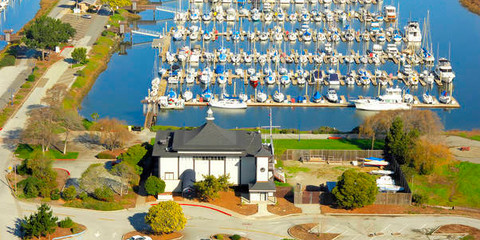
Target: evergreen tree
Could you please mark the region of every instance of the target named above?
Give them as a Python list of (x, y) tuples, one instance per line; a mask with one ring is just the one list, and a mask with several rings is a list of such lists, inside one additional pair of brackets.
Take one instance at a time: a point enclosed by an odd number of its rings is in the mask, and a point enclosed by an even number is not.
[(347, 209), (352, 209), (361, 207), (373, 204), (376, 198), (378, 191), (377, 185), (374, 177), (365, 173), (356, 171), (351, 169), (344, 172), (339, 178), (336, 187), (332, 190), (332, 194), (335, 196), (337, 204), (341, 207)]
[(58, 219), (57, 217), (53, 216), (53, 212), (49, 209), (51, 208), (46, 204), (42, 204), (38, 209), (38, 211), (28, 217), (25, 217), (24, 220), (21, 224), (21, 228), (25, 238), (45, 236), (54, 232), (56, 228), (57, 224), (56, 223)]
[(408, 150), (410, 143), (410, 139), (408, 135), (404, 131), (403, 126), (403, 122), (400, 117), (396, 117), (393, 122), (387, 134), (385, 141), (384, 154), (387, 160), (391, 161), (392, 160), (396, 160), (400, 164), (406, 164), (408, 157)]

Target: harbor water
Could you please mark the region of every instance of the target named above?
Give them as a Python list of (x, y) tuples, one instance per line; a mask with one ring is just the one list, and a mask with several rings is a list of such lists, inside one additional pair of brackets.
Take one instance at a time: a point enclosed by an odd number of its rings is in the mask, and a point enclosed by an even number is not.
[[(457, 1), (437, 0), (416, 1), (412, 0), (402, 0), (400, 4), (399, 28), (403, 30), (403, 26), (410, 20), (422, 21), (430, 11), (430, 30), (433, 43), (434, 57), (449, 57), (449, 44), (451, 48), (451, 60), (456, 76), (454, 82), (453, 95), (461, 105), (461, 109), (449, 110), (436, 110), (447, 129), (470, 129), (478, 127), (480, 101), (473, 99), (480, 84), (477, 71), (480, 67), (480, 47), (476, 42), (480, 37), (480, 18), (462, 7)], [(102, 117), (114, 117), (125, 121), (131, 125), (143, 125), (144, 119), (141, 101), (147, 94), (147, 89), (151, 87), (150, 81), (156, 76), (158, 69), (155, 65), (158, 52), (151, 47), (151, 37), (134, 35), (132, 48), (126, 50), (126, 55), (114, 54), (106, 71), (101, 74), (82, 104), (81, 114), (88, 118), (94, 111)], [(304, 130), (327, 126), (335, 127), (341, 130), (350, 130), (360, 124), (364, 117), (373, 113), (358, 111), (353, 108), (307, 108), (277, 107), (273, 109), (274, 124), (286, 128), (298, 128)], [(245, 110), (215, 110), (216, 122), (226, 128), (263, 126), (268, 124), (268, 108), (250, 107)], [(305, 49), (313, 53), (317, 47), (315, 42), (307, 44), (301, 42), (274, 44), (269, 42), (252, 44), (246, 40), (235, 45), (232, 41), (216, 40), (205, 45), (212, 51), (222, 46), (233, 52), (239, 49), (250, 53), (253, 49), (263, 53), (268, 49), (287, 50), (293, 49), (300, 53)], [(204, 122), (206, 107), (187, 107), (183, 110), (159, 112), (157, 124), (181, 126), (196, 126)], [(280, 87), (276, 85), (270, 87), (258, 85), (257, 89), (272, 95), (275, 90), (294, 97), (306, 94), (312, 96), (315, 91), (325, 94), (328, 88), (324, 86), (294, 86)], [(139, 28), (160, 31), (166, 26), (169, 29), (176, 26), (175, 22), (159, 20), (173, 18), (173, 13), (156, 12), (156, 21), (142, 21), (138, 23)], [(336, 87), (338, 94), (346, 97), (367, 96), (376, 96), (379, 89), (373, 86), (365, 87), (356, 85), (351, 87), (343, 86)], [(339, 42), (335, 48), (339, 52), (345, 54), (351, 49), (362, 54), (367, 50), (371, 50), (373, 43), (347, 43)], [(245, 86), (242, 80), (233, 85), (227, 85), (224, 90), (229, 93), (237, 93), (245, 92), (252, 96), (255, 90), (250, 85)], [(275, 22), (267, 24), (261, 22), (251, 23), (246, 21), (242, 23), (242, 29), (248, 31), (256, 29), (265, 30), (277, 26)], [(437, 97), (443, 89), (418, 86), (408, 90), (419, 98), (426, 91)], [(172, 53), (184, 46), (202, 45), (201, 41), (191, 43), (187, 41), (172, 42)], [(389, 62), (377, 68), (395, 74), (398, 69), (398, 65)], [(344, 75), (351, 69), (356, 70), (363, 66), (340, 64), (338, 69)], [(215, 23), (216, 30), (224, 31), (228, 28), (238, 28), (239, 26)], [(300, 27), (300, 23), (292, 24), (287, 22), (280, 26), (289, 31)], [(153, 11), (141, 12), (142, 20), (153, 20)], [(381, 5), (369, 5), (365, 7), (372, 12), (381, 12)], [(189, 87), (195, 94), (199, 94), (205, 86), (194, 85)], [(366, 27), (357, 21), (351, 24), (354, 29), (362, 31)], [(302, 7), (285, 6), (287, 12), (300, 11)], [(215, 94), (221, 94), (222, 88), (217, 85), (211, 86)], [(383, 5), (389, 4), (397, 6), (397, 1), (383, 1)], [(184, 91), (185, 86), (171, 87), (178, 92)], [(323, 26), (310, 23), (312, 31)], [(207, 25), (196, 23), (203, 28), (212, 28), (213, 23)], [(376, 68), (373, 64), (365, 67), (373, 72)], [(297, 66), (290, 63), (287, 68), (293, 71)], [(263, 66), (251, 65), (242, 68), (255, 67), (258, 71)], [(227, 63), (226, 68), (234, 71), (235, 67)], [(320, 68), (326, 71), (331, 67), (325, 64)], [(315, 66), (304, 66), (306, 70), (313, 70)], [(175, 7), (178, 5), (170, 2), (166, 6)], [(182, 8), (186, 8), (188, 2), (182, 2)], [(203, 11), (205, 4), (196, 6)], [(342, 29), (344, 25), (337, 24), (338, 29)], [(340, 8), (332, 4), (331, 9)], [(200, 64), (200, 70), (205, 65)], [(169, 66), (161, 62), (164, 67)], [(130, 36), (125, 36), (128, 41)]]
[[(40, 0), (9, 0), (7, 6), (4, 10), (0, 12), (0, 30), (2, 35), (4, 30), (13, 29), (14, 33), (21, 29), (24, 25), (32, 19), (40, 8), (39, 4)], [(2, 49), (6, 46), (6, 42), (0, 40), (0, 49)]]

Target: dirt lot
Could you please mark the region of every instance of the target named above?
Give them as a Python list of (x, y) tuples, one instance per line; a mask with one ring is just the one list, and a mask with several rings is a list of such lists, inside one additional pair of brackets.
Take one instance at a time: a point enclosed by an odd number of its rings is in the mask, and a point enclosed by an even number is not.
[(353, 168), (357, 169), (363, 172), (367, 172), (379, 168), (373, 167), (366, 167), (364, 168), (358, 167), (348, 164), (343, 165), (339, 164), (311, 163), (302, 163), (298, 161), (284, 161), (284, 169), (287, 175), (287, 182), (293, 186), (300, 182), (304, 186), (319, 186), (320, 184), (324, 184), (328, 181), (337, 181), (337, 179), (344, 171), (348, 169)]
[[(451, 152), (458, 160), (465, 161), (469, 161), (475, 163), (480, 164), (480, 141), (477, 141), (457, 136), (449, 136), (447, 137), (446, 138), (446, 142), (449, 147)], [(460, 147), (470, 147), (470, 151), (462, 151), (461, 152)]]
[(473, 237), (473, 239), (480, 239), (480, 231), (479, 229), (468, 226), (457, 224), (453, 224), (449, 225), (446, 225), (442, 226), (434, 232), (435, 234), (440, 233), (465, 233)]
[[(234, 191), (229, 191), (227, 192), (219, 192), (219, 198), (209, 201), (208, 203), (222, 207), (238, 213), (244, 215), (251, 215), (257, 213), (258, 209), (257, 205), (251, 204), (242, 204), (240, 197), (236, 195)], [(182, 201), (201, 202), (197, 199), (190, 200), (174, 194), (174, 201)]]
[(322, 213), (341, 213), (364, 214), (442, 214), (461, 215), (470, 217), (480, 219), (480, 213), (471, 211), (457, 210), (458, 209), (453, 210), (431, 207), (422, 206), (406, 205), (372, 205), (357, 209), (352, 210), (338, 209), (328, 205), (321, 205), (320, 207)]
[(152, 238), (152, 240), (164, 240), (177, 239), (183, 237), (183, 234), (178, 232), (176, 232), (168, 234), (160, 235), (155, 235), (150, 233), (146, 233), (135, 231), (131, 231), (133, 232), (126, 233), (123, 237), (123, 238), (121, 239), (126, 240), (133, 236), (137, 235), (144, 236), (148, 236)]
[(277, 204), (275, 205), (268, 205), (267, 207), (268, 211), (274, 214), (281, 215), (286, 215), (298, 213), (302, 213), (302, 211), (300, 208), (293, 206), (295, 205), (284, 198), (277, 198)]
[(288, 230), (290, 234), (294, 237), (298, 239), (307, 240), (331, 240), (336, 238), (339, 234), (335, 233), (311, 233), (310, 230), (311, 230), (317, 226), (319, 224), (313, 223), (307, 223), (309, 224), (304, 224), (296, 225), (292, 227)]

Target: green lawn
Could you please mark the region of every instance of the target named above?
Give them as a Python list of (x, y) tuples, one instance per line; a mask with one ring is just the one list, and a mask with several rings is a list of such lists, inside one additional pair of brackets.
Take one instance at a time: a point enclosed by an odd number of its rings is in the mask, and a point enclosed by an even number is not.
[[(371, 148), (371, 141), (367, 139), (310, 139), (302, 140), (298, 141), (297, 139), (274, 139), (275, 154), (282, 154), (285, 150), (290, 149), (327, 149), (350, 150), (365, 150)], [(374, 149), (383, 149), (384, 141), (375, 141)]]
[[(19, 144), (17, 148), (14, 152), (17, 157), (24, 159), (30, 159), (35, 151), (41, 151), (41, 146), (34, 146), (27, 144)], [(77, 159), (79, 153), (77, 152), (68, 152), (64, 155), (62, 152), (55, 149), (50, 148), (48, 152), (45, 153), (50, 156), (51, 156), (52, 159)]]
[(453, 167), (445, 166), (437, 170), (434, 174), (427, 176), (416, 175), (413, 179), (413, 186), (410, 181), (410, 185), (413, 193), (418, 193), (425, 194), (429, 199), (428, 203), (432, 205), (457, 206), (480, 208), (480, 180), (480, 164), (476, 164), (468, 162), (461, 162), (454, 165)]

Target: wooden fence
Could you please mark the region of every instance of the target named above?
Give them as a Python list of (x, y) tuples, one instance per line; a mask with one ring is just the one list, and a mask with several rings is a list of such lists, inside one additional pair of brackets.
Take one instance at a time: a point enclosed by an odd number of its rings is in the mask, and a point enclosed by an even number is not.
[(284, 154), (280, 156), (280, 160), (298, 160), (308, 162), (348, 162), (356, 160), (359, 158), (376, 157), (380, 158), (383, 157), (383, 150), (329, 150), (321, 149), (309, 150), (291, 149), (287, 149)]
[(385, 192), (387, 193), (378, 193), (376, 197), (376, 200), (374, 204), (385, 205), (409, 205), (411, 204), (412, 194), (410, 193), (405, 193), (401, 192), (391, 193)]

